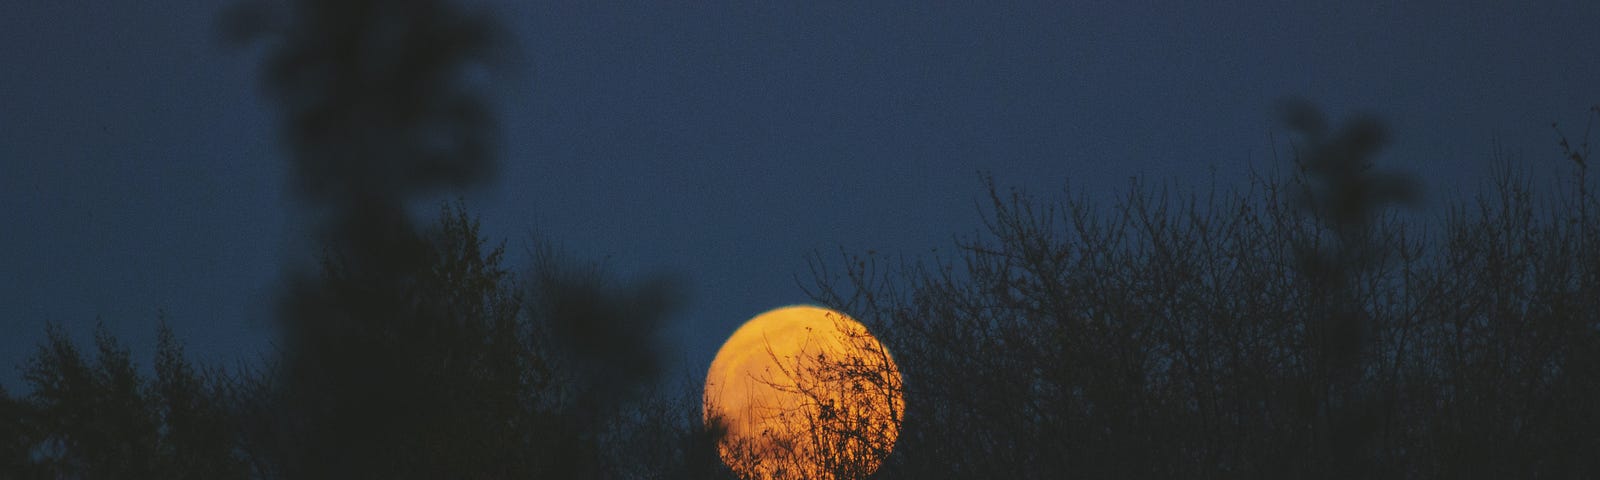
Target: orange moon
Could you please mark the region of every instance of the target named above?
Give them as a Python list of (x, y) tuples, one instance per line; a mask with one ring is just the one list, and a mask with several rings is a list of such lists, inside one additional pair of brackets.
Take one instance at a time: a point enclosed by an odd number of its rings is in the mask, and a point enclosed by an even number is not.
[(717, 447), (722, 460), (743, 479), (821, 478), (825, 479), (862, 478), (876, 469), (895, 444), (904, 410), (900, 373), (886, 349), (862, 324), (840, 312), (813, 306), (789, 306), (762, 313), (739, 327), (721, 347), (707, 372), (703, 415), (708, 426), (718, 424), (726, 430)]

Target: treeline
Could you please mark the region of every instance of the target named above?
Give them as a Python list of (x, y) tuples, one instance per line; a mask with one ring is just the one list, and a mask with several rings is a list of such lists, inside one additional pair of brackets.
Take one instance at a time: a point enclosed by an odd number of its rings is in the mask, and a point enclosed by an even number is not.
[[(1509, 171), (1475, 201), (1445, 209), (1437, 227), (1400, 212), (1421, 198), (1420, 179), (1372, 166), (1385, 138), (1379, 123), (1361, 118), (1334, 129), (1311, 108), (1291, 105), (1285, 123), (1301, 135), (1285, 178), (1256, 179), (1251, 190), (1187, 196), (1135, 185), (1112, 206), (1075, 198), (1048, 201), (988, 185), (987, 230), (946, 257), (891, 262), (871, 254), (815, 261), (814, 300), (860, 319), (887, 345), (903, 375), (904, 411), (898, 442), (873, 478), (1596, 478), (1600, 473), (1600, 237), (1600, 207), (1589, 185), (1587, 140), (1561, 143), (1574, 175), (1541, 193)], [(593, 267), (535, 247), (530, 265), (506, 266), (503, 245), (484, 239), (463, 206), (446, 206), (435, 222), (415, 226), (409, 206), (433, 194), (476, 186), (494, 175), (494, 118), (470, 71), (494, 63), (502, 37), (488, 14), (473, 14), (440, 0), (246, 2), (224, 19), (231, 40), (264, 44), (263, 85), (281, 109), (283, 138), (297, 192), (324, 252), (318, 269), (287, 272), (278, 306), (279, 342), (264, 363), (232, 371), (187, 360), (177, 334), (162, 328), (150, 375), (142, 373), (132, 353), (102, 331), (91, 346), (76, 345), (56, 326), (22, 368), (26, 391), (0, 393), (0, 479), (253, 478), (732, 478), (716, 452), (721, 426), (702, 423), (698, 381), (664, 382), (654, 333), (681, 299), (670, 278), (625, 283)], [(813, 439), (830, 445), (827, 478), (859, 478), (884, 446), (861, 438), (885, 428), (844, 418)], [(851, 363), (796, 368), (824, 381), (882, 377)]]
[[(0, 478), (704, 478), (717, 467), (715, 454), (691, 456), (690, 445), (706, 450), (696, 402), (652, 378), (619, 376), (574, 343), (616, 340), (609, 332), (565, 332), (561, 330), (611, 324), (633, 326), (669, 311), (654, 302), (649, 286), (617, 283), (597, 267), (585, 267), (543, 250), (524, 274), (514, 274), (501, 265), (504, 247), (486, 247), (475, 222), (458, 206), (444, 210), (426, 245), (425, 268), (407, 281), (406, 303), (392, 306), (392, 316), (342, 320), (322, 315), (312, 317), (340, 331), (290, 337), (327, 344), (285, 348), (269, 356), (266, 365), (234, 371), (196, 365), (185, 357), (181, 341), (165, 326), (160, 327), (153, 376), (141, 374), (138, 360), (101, 329), (87, 352), (55, 325), (23, 369), (29, 392), (0, 400)], [(324, 261), (321, 281), (338, 285), (332, 298), (318, 298), (320, 308), (352, 312), (375, 295), (367, 285), (349, 284), (337, 257)], [(654, 358), (621, 358), (652, 364)]]
[(1293, 152), (1294, 173), (1280, 181), (1258, 178), (1243, 192), (1186, 195), (1134, 185), (1110, 208), (1081, 198), (1046, 200), (988, 185), (987, 229), (961, 243), (955, 256), (910, 261), (847, 253), (842, 263), (816, 261), (815, 296), (864, 320), (884, 339), (904, 371), (907, 405), (902, 437), (878, 478), (1593, 478), (1600, 471), (1600, 271), (1600, 208), (1587, 175), (1588, 143), (1559, 141), (1571, 173), (1544, 191), (1506, 164), (1484, 194), (1428, 215), (1396, 208), (1420, 198), (1415, 178), (1374, 169), (1371, 159), (1383, 142), (1383, 128), (1367, 118), (1330, 133), (1312, 109), (1292, 107), (1287, 124), (1305, 133)]
[[(1472, 203), (1447, 207), (1434, 224), (1396, 208), (1416, 185), (1370, 166), (1373, 149), (1344, 149), (1335, 134), (1299, 143), (1295, 173), (1282, 181), (1257, 179), (1250, 190), (1186, 196), (1134, 185), (1112, 206), (1072, 197), (1050, 201), (989, 185), (985, 232), (961, 242), (954, 256), (892, 262), (872, 254), (816, 262), (815, 300), (854, 314), (887, 344), (904, 377), (905, 412), (897, 443), (874, 478), (1585, 478), (1600, 474), (1600, 413), (1594, 406), (1600, 388), (1600, 204), (1586, 183), (1587, 151), (1568, 151), (1574, 174), (1543, 195), (1508, 168)], [(141, 374), (129, 351), (103, 332), (85, 349), (54, 327), (23, 369), (29, 391), (0, 397), (0, 467), (7, 478), (732, 478), (716, 453), (719, 426), (702, 424), (698, 382), (661, 383), (649, 355), (619, 350), (649, 349), (610, 332), (620, 325), (649, 325), (670, 309), (672, 295), (659, 284), (628, 285), (543, 249), (518, 273), (502, 265), (505, 250), (483, 240), (474, 221), (460, 205), (442, 209), (398, 295), (379, 295), (352, 278), (336, 255), (327, 258), (309, 297), (326, 331), (298, 337), (320, 341), (258, 368), (232, 372), (188, 361), (175, 334), (162, 326), (150, 376)], [(804, 365), (816, 382), (875, 376), (856, 365)], [(833, 478), (860, 478), (861, 456), (882, 454), (840, 450)], [(818, 440), (840, 445), (872, 426), (841, 419)], [(1359, 183), (1386, 181), (1398, 187), (1384, 202)], [(1360, 153), (1318, 161), (1319, 149)], [(1315, 161), (1351, 162), (1349, 173)]]
[(221, 17), (222, 34), (230, 45), (260, 45), (263, 95), (277, 107), (292, 189), (320, 253), (316, 268), (287, 267), (276, 299), (274, 348), (261, 364), (233, 371), (192, 364), (173, 333), (162, 329), (153, 377), (141, 374), (130, 352), (102, 332), (86, 353), (55, 326), (23, 369), (28, 390), (14, 396), (0, 391), (0, 478), (629, 478), (647, 475), (707, 478), (719, 464), (690, 445), (709, 445), (692, 400), (663, 385), (656, 333), (681, 296), (668, 278), (622, 283), (598, 268), (565, 259), (546, 248), (533, 248), (531, 265), (503, 266), (504, 248), (480, 238), (477, 224), (460, 205), (444, 208), (436, 222), (417, 225), (411, 208), (425, 198), (478, 186), (495, 175), (498, 128), (479, 77), (504, 58), (506, 37), (491, 14), (439, 0), (302, 0), (271, 3), (245, 0)]

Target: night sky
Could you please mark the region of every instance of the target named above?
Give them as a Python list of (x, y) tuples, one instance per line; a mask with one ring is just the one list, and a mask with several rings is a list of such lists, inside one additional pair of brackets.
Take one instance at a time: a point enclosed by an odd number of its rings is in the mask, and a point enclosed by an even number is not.
[[(492, 238), (506, 238), (517, 268), (532, 237), (550, 240), (582, 260), (602, 261), (626, 279), (666, 272), (684, 280), (689, 301), (665, 334), (676, 360), (699, 376), (721, 342), (742, 321), (769, 308), (807, 301), (796, 280), (808, 281), (807, 253), (836, 261), (839, 249), (913, 258), (980, 227), (980, 172), (992, 172), (998, 184), (1055, 196), (1063, 186), (1107, 202), (1135, 176), (1199, 188), (1241, 186), (1251, 168), (1269, 172), (1287, 137), (1272, 113), (1277, 99), (1304, 97), (1337, 118), (1368, 111), (1388, 122), (1394, 141), (1379, 162), (1424, 175), (1433, 215), (1450, 196), (1479, 187), (1497, 150), (1540, 176), (1563, 171), (1552, 120), (1580, 134), (1587, 106), (1600, 102), (1600, 1), (1535, 2), (1089, 2), (959, 5), (936, 2), (797, 2), (808, 6), (765, 6), (771, 2), (684, 2), (690, 6), (623, 6), (602, 2), (483, 2), (514, 35), (515, 47), (490, 78), (503, 132), (499, 174), (487, 187), (461, 194)], [(276, 290), (288, 265), (304, 265), (316, 252), (304, 208), (291, 192), (274, 105), (264, 100), (258, 77), (261, 47), (223, 47), (216, 24), (218, 1), (169, 0), (158, 2), (18, 1), (0, 7), (0, 317), (0, 383), (18, 391), (20, 366), (54, 320), (85, 341), (98, 318), (147, 362), (161, 310), (195, 357), (215, 363), (254, 362), (271, 351)]]

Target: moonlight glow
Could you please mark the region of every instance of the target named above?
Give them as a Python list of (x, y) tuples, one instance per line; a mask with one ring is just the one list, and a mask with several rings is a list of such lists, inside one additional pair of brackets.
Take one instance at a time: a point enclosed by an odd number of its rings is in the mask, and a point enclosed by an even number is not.
[(861, 478), (875, 470), (892, 448), (897, 436), (904, 409), (899, 372), (884, 346), (859, 323), (842, 313), (813, 306), (790, 306), (766, 312), (744, 323), (723, 345), (709, 368), (705, 390), (705, 416), (707, 423), (720, 422), (727, 430), (718, 447), (722, 460), (745, 479), (817, 478), (822, 479)]

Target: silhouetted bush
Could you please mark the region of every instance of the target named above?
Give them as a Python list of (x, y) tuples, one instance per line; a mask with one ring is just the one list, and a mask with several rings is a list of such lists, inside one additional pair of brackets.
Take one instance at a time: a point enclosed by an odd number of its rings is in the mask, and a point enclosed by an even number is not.
[(6, 468), (0, 472), (14, 472), (18, 478), (155, 478), (206, 479), (246, 478), (246, 466), (238, 451), (240, 443), (226, 404), (227, 376), (213, 371), (196, 372), (183, 357), (181, 346), (166, 327), (160, 327), (153, 382), (139, 374), (127, 351), (101, 327), (96, 330), (94, 358), (85, 357), (59, 327), (50, 325), (44, 345), (30, 359), (24, 377), (33, 390), (20, 401), (4, 399), (0, 419), (12, 428), (4, 439)]
[[(1573, 175), (1543, 195), (1507, 167), (1473, 203), (1448, 207), (1435, 228), (1375, 207), (1358, 216), (1359, 231), (1326, 218), (1305, 195), (1314, 180), (1299, 170), (1283, 181), (1256, 178), (1245, 191), (1196, 195), (1135, 184), (1109, 208), (1076, 196), (1053, 202), (987, 185), (986, 231), (959, 242), (957, 256), (892, 262), (874, 254), (847, 257), (842, 269), (816, 259), (815, 298), (862, 320), (889, 347), (902, 374), (906, 403), (897, 444), (874, 478), (1484, 478), (1583, 478), (1598, 473), (1600, 415), (1589, 401), (1600, 393), (1600, 211), (1578, 161)], [(716, 456), (719, 425), (702, 423), (698, 379), (673, 388), (659, 383), (653, 333), (678, 294), (662, 280), (625, 285), (598, 267), (580, 267), (549, 249), (536, 249), (524, 275), (503, 268), (503, 248), (487, 246), (472, 218), (457, 204), (419, 233), (414, 266), (378, 292), (330, 250), (311, 295), (297, 297), (329, 327), (260, 369), (230, 374), (189, 364), (172, 333), (162, 329), (151, 378), (141, 374), (117, 341), (101, 332), (87, 356), (54, 326), (26, 369), (30, 393), (0, 397), (0, 465), (15, 478), (302, 478), (346, 474), (398, 477), (735, 478)], [(812, 379), (818, 406), (865, 372), (822, 358), (794, 365)], [(812, 439), (843, 446), (862, 433), (845, 423)], [(851, 462), (835, 459), (841, 478), (852, 478)]]
[[(724, 460), (739, 478), (846, 480), (869, 478), (891, 452), (900, 429), (905, 406), (902, 379), (887, 349), (860, 325), (849, 319), (833, 318), (834, 329), (806, 327), (807, 335), (799, 351), (778, 353), (769, 344), (765, 352), (776, 369), (752, 374), (752, 380), (794, 400), (762, 402), (743, 414), (759, 413), (761, 417), (741, 419), (757, 423), (748, 427), (746, 436), (726, 439), (721, 446)], [(721, 416), (725, 410), (708, 397), (702, 407), (708, 416)], [(809, 337), (819, 333), (837, 338)]]
[[(600, 330), (582, 342), (552, 329), (561, 322), (592, 322), (597, 314), (616, 327), (646, 328), (663, 314), (674, 295), (648, 283), (637, 286), (619, 282), (599, 269), (575, 269), (564, 256), (541, 254), (528, 271), (543, 280), (525, 283), (501, 266), (503, 247), (487, 248), (476, 223), (458, 206), (442, 210), (437, 225), (425, 233), (424, 267), (402, 281), (403, 291), (376, 296), (371, 285), (349, 278), (338, 257), (326, 257), (317, 296), (304, 298), (332, 331), (321, 331), (257, 369), (233, 374), (192, 366), (171, 331), (159, 330), (153, 378), (140, 374), (128, 351), (102, 330), (95, 336), (96, 355), (89, 359), (54, 325), (24, 374), (33, 391), (18, 400), (0, 394), (1, 478), (321, 478), (343, 474), (400, 478), (701, 478), (725, 472), (698, 417), (698, 401), (676, 393), (699, 388), (668, 388), (655, 378), (609, 372), (615, 367), (571, 351), (570, 344), (604, 343), (612, 333)], [(404, 313), (390, 317), (363, 316), (373, 298), (383, 298), (385, 311)], [(655, 370), (658, 359), (635, 354), (633, 369)], [(624, 335), (653, 350), (654, 338), (634, 332)], [(586, 271), (581, 280), (565, 272)], [(579, 308), (593, 301), (605, 306)], [(587, 294), (554, 297), (581, 290)]]
[[(1414, 202), (1417, 184), (1403, 176), (1379, 175), (1365, 161), (1381, 142), (1382, 130), (1361, 119), (1326, 139), (1315, 133), (1298, 149), (1296, 173), (1283, 181), (1257, 179), (1243, 192), (1181, 195), (1136, 184), (1109, 209), (1078, 197), (1049, 201), (989, 187), (984, 235), (960, 241), (956, 256), (893, 262), (874, 255), (845, 254), (841, 265), (814, 258), (815, 299), (860, 317), (886, 341), (906, 375), (907, 409), (901, 440), (880, 478), (1582, 478), (1600, 474), (1594, 455), (1600, 419), (1588, 399), (1600, 394), (1596, 365), (1600, 352), (1600, 219), (1581, 170), (1553, 196), (1534, 196), (1530, 185), (1507, 170), (1475, 205), (1451, 207), (1437, 231), (1381, 208), (1386, 202)], [(1324, 123), (1305, 107), (1292, 108), (1290, 124), (1317, 132)]]

